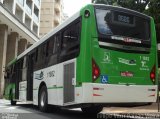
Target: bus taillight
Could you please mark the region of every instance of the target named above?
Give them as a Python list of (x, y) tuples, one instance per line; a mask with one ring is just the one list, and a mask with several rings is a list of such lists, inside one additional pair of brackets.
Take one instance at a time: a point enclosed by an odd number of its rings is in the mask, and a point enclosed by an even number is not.
[(154, 65), (150, 73), (150, 78), (152, 81), (154, 85), (155, 83), (155, 77), (156, 79), (155, 75), (156, 77), (155, 71), (156, 73), (156, 69), (155, 65)]
[(100, 75), (100, 70), (94, 59), (92, 59), (92, 75), (93, 83)]

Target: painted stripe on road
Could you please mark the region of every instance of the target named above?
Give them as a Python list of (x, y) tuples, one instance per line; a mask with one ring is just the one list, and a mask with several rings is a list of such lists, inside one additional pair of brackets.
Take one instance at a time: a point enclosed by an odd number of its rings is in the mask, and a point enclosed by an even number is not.
[(11, 110), (18, 108), (16, 107), (7, 107), (9, 108), (5, 108)]

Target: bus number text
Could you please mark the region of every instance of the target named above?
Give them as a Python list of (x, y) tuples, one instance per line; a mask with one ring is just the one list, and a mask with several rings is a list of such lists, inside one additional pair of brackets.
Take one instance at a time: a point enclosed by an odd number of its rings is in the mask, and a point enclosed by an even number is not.
[(129, 18), (130, 17), (119, 15), (118, 16), (118, 21), (126, 23), (130, 23)]
[(54, 77), (55, 75), (55, 71), (51, 71), (47, 73), (47, 77)]

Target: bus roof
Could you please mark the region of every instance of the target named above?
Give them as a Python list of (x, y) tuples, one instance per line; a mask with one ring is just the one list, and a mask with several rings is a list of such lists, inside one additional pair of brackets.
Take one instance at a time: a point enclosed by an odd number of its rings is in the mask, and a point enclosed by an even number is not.
[(52, 30), (47, 34), (41, 38), (38, 42), (35, 43), (30, 47), (18, 56), (17, 59), (18, 60), (27, 54), (35, 48), (44, 42), (50, 37), (55, 34), (61, 29), (68, 25), (69, 24), (74, 20), (78, 18), (80, 16), (80, 12), (77, 12), (77, 13), (73, 15), (73, 16), (69, 18), (64, 22)]
[(105, 6), (113, 8), (121, 9), (133, 12), (140, 15), (150, 18), (152, 17), (147, 15), (134, 10), (126, 8), (119, 6), (115, 6), (102, 4), (94, 4), (94, 6), (99, 7), (104, 7)]

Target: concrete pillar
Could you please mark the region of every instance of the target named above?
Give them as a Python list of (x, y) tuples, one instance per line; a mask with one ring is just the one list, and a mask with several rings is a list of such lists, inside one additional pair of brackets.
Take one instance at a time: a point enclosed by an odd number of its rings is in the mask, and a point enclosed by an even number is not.
[(8, 35), (7, 48), (6, 63), (7, 64), (15, 58), (17, 57), (18, 53), (18, 33), (16, 32), (12, 32), (10, 33), (12, 34)]
[(26, 51), (27, 45), (27, 40), (25, 39), (20, 39), (18, 42), (18, 55), (20, 55), (25, 49)]
[(0, 26), (0, 98), (2, 98), (4, 90), (4, 73), (6, 61), (6, 57), (7, 43), (7, 38), (8, 34), (7, 36), (8, 32), (7, 34), (8, 30), (8, 27), (6, 25), (2, 24)]

